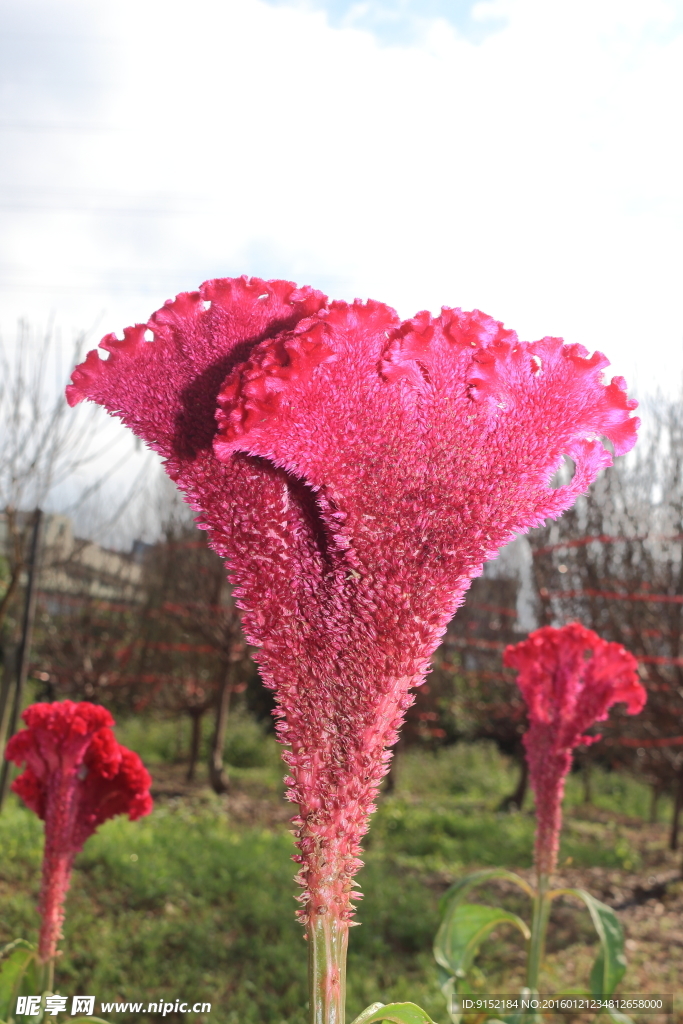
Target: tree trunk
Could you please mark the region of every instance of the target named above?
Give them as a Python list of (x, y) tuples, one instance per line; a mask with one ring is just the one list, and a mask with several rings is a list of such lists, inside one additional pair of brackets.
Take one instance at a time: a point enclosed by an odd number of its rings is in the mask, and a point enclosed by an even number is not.
[(3, 626), (14, 596), (19, 587), (21, 576), (25, 566), (25, 546), (23, 529), (19, 526), (17, 511), (11, 507), (6, 507), (5, 513), (7, 540), (7, 552), (12, 548), (12, 554), (10, 560), (10, 579), (6, 590), (0, 602), (0, 630)]
[[(34, 516), (23, 617), (21, 638), (17, 652), (17, 664), (14, 691), (13, 696), (3, 685), (3, 696), (6, 700), (12, 697), (12, 703), (6, 718), (6, 732), (3, 738), (4, 746), (16, 731), (22, 709), (25, 688), (28, 676), (30, 653), (36, 605), (42, 521), (43, 515), (42, 510), (36, 508)], [(4, 804), (10, 779), (10, 763), (3, 759), (2, 767), (0, 771), (0, 810)]]
[(188, 768), (186, 778), (188, 782), (194, 782), (196, 770), (200, 752), (203, 719), (204, 709), (192, 708), (189, 712), (191, 720), (191, 739)]
[(581, 771), (583, 787), (583, 805), (593, 805), (592, 782), (592, 764), (588, 761), (586, 761), (583, 766)]
[(16, 685), (17, 648), (15, 644), (6, 644), (3, 653), (3, 669), (2, 686), (0, 690), (0, 752), (4, 751), (7, 738), (7, 731), (11, 708), (11, 702), (10, 697), (13, 689)]
[(683, 808), (683, 766), (679, 771), (676, 789), (671, 827), (669, 847), (673, 851), (678, 850), (678, 839), (680, 812)]
[(651, 794), (649, 814), (649, 823), (652, 824), (656, 823), (658, 819), (658, 806), (662, 790), (659, 784), (653, 784), (651, 787)]
[(388, 773), (384, 776), (383, 793), (385, 795), (391, 795), (395, 793), (396, 785), (396, 764), (398, 751), (398, 747), (396, 745), (393, 750), (393, 755), (390, 763)]
[(522, 756), (520, 767), (520, 774), (517, 786), (515, 790), (501, 801), (498, 807), (498, 811), (508, 811), (513, 807), (521, 811), (522, 809), (528, 785), (528, 764), (525, 756)]
[(233, 686), (235, 667), (232, 662), (228, 662), (224, 669), (224, 673), (218, 695), (216, 710), (215, 728), (209, 758), (209, 781), (215, 793), (220, 794), (227, 792), (229, 785), (229, 779), (224, 767), (223, 758), (223, 752)]

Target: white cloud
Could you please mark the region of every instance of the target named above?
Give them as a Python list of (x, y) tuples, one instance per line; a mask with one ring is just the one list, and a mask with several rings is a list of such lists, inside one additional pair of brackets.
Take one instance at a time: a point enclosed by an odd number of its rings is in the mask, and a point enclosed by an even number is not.
[[(194, 287), (203, 277), (245, 273), (289, 277), (323, 287), (338, 298), (371, 295), (396, 305), (402, 315), (443, 304), (482, 308), (530, 338), (555, 333), (605, 351), (619, 372), (639, 377), (639, 386), (669, 385), (682, 364), (683, 160), (681, 105), (683, 94), (683, 4), (664, 0), (506, 0), (481, 6), (505, 26), (476, 44), (436, 18), (419, 46), (382, 46), (369, 31), (330, 27), (324, 12), (246, 0), (123, 0), (100, 8), (99, 38), (83, 45), (101, 52), (96, 113), (62, 101), (58, 118), (110, 126), (112, 130), (58, 136), (25, 133), (1, 170), (10, 196), (48, 209), (4, 211), (0, 261), (23, 289), (0, 292), (0, 313), (5, 324), (19, 309), (35, 317), (54, 307), (63, 321), (85, 326), (104, 308), (103, 328), (116, 329), (147, 314), (174, 291)], [(71, 0), (62, 4), (64, 32), (72, 31), (80, 6)], [(38, 100), (21, 108), (24, 120), (46, 116)], [(31, 290), (55, 282), (56, 291)]]

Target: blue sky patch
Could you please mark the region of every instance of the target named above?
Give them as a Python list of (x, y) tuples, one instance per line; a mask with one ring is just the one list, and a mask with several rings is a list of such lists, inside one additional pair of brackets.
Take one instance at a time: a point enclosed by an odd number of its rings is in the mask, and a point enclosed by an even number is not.
[(419, 41), (427, 24), (434, 19), (441, 18), (451, 24), (461, 35), (476, 43), (504, 27), (505, 21), (501, 18), (475, 18), (474, 8), (481, 5), (479, 0), (265, 0), (273, 6), (305, 6), (317, 10), (324, 10), (332, 27), (355, 28), (371, 32), (382, 45), (412, 45)]

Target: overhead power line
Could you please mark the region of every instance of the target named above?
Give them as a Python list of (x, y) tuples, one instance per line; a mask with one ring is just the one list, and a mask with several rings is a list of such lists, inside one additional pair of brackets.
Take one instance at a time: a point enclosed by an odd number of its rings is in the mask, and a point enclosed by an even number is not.
[(108, 125), (29, 121), (0, 121), (0, 131), (10, 131), (36, 133), (50, 132), (55, 133), (97, 133), (118, 132), (124, 130), (120, 127)]
[(133, 207), (74, 205), (70, 206), (53, 205), (33, 203), (9, 202), (0, 201), (0, 209), (9, 212), (15, 212), (38, 211), (55, 214), (68, 213), (79, 213), (109, 215), (125, 214), (139, 216), (168, 216), (172, 215), (187, 216), (215, 216), (215, 212), (208, 210), (186, 210), (169, 207)]

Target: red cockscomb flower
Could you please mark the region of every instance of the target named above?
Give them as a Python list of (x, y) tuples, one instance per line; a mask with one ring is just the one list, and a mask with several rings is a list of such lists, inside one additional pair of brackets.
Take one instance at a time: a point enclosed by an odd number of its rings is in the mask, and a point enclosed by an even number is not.
[(14, 782), (12, 788), (45, 823), (45, 842), (40, 908), (42, 920), (39, 943), (39, 957), (44, 963), (55, 956), (64, 915), (64, 903), (75, 855), (98, 826), (110, 818), (125, 813), (133, 820), (151, 812), (152, 804), (149, 789), (151, 779), (137, 754), (118, 744), (111, 729), (114, 722), (107, 709), (90, 703), (65, 701), (31, 706), (21, 715), (27, 727), (14, 735), (7, 745), (5, 758), (27, 768)]
[[(516, 534), (567, 508), (611, 459), (599, 437), (607, 436), (618, 454), (632, 448), (637, 426), (622, 378), (603, 384), (604, 357), (549, 337), (529, 345), (482, 313), (445, 309), (436, 319), (423, 312), (406, 323), (381, 302), (328, 303), (320, 293), (285, 282), (243, 279), (211, 281), (169, 303), (148, 321), (102, 341), (108, 360), (93, 351), (75, 372), (67, 395), (72, 405), (86, 398), (101, 403), (165, 458), (166, 468), (197, 512), (215, 550), (225, 558), (239, 600), (247, 639), (256, 646), (264, 683), (275, 690), (291, 800), (299, 804), (297, 826), (304, 921), (332, 920), (342, 933), (352, 913), (352, 879), (359, 866), (359, 845), (413, 686), (422, 683), (431, 655), (481, 565)], [(553, 490), (548, 482), (566, 454), (577, 464), (571, 484)]]
[(608, 642), (576, 622), (561, 628), (545, 627), (531, 633), (527, 640), (504, 650), (504, 664), (519, 671), (517, 682), (528, 707), (529, 728), (524, 738), (531, 785), (535, 793), (537, 822), (535, 856), (537, 870), (540, 875), (550, 875), (556, 866), (561, 825), (561, 809), (565, 780), (571, 766), (573, 748), (579, 745), (593, 743), (601, 737), (584, 735), (590, 726), (607, 718), (609, 707), (623, 701), (629, 714), (639, 713), (646, 701), (646, 691), (637, 679), (637, 659), (618, 643)]

